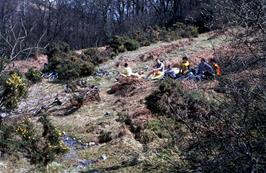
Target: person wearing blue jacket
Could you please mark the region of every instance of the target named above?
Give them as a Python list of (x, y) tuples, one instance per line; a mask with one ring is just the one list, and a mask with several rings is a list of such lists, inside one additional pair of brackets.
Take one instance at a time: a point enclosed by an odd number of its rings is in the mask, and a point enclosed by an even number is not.
[(203, 57), (201, 60), (201, 62), (198, 66), (196, 71), (196, 75), (202, 76), (200, 77), (203, 79), (212, 79), (215, 75), (215, 71), (212, 66), (208, 63), (206, 61)]

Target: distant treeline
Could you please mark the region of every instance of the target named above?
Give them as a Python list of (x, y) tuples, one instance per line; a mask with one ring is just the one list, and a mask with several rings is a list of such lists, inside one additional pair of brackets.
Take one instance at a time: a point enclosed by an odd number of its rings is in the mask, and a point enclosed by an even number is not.
[[(206, 30), (205, 24), (210, 20), (212, 12), (209, 0), (18, 0), (0, 0), (0, 32), (3, 38), (10, 34), (10, 37), (6, 38), (12, 42), (15, 38), (11, 32), (15, 32), (16, 37), (27, 37), (23, 43), (29, 46), (39, 41), (42, 37), (40, 44), (45, 44), (54, 41), (63, 41), (68, 43), (73, 48), (77, 49), (95, 46), (100, 46), (105, 44), (112, 35), (127, 35), (137, 31), (141, 31), (150, 26), (170, 27), (177, 22), (182, 22), (198, 26), (201, 32)], [(6, 42), (1, 40), (3, 45)]]
[[(129, 36), (135, 33), (146, 33), (150, 31), (150, 28), (160, 28), (167, 29), (180, 22), (197, 27), (200, 33), (214, 29), (221, 28), (225, 28), (229, 26), (240, 26), (248, 28), (253, 31), (249, 33), (265, 33), (265, 6), (266, 1), (256, 0), (251, 1), (245, 0), (241, 1), (229, 0), (0, 0), (0, 57), (6, 57), (11, 61), (23, 54), (29, 54), (51, 42), (66, 42), (74, 49), (78, 49), (105, 45), (114, 35), (124, 35)], [(261, 30), (258, 32), (253, 32), (254, 29)], [(256, 38), (263, 38), (260, 35)]]

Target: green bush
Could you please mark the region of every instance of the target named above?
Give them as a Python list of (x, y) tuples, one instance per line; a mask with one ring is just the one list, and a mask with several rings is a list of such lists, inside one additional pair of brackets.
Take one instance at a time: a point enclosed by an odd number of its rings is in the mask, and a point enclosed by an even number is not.
[(106, 143), (111, 141), (112, 140), (111, 133), (111, 132), (102, 131), (100, 135), (98, 137), (99, 143)]
[(145, 39), (140, 42), (141, 46), (150, 46), (151, 44), (151, 42), (149, 40)]
[(38, 70), (34, 70), (33, 68), (30, 68), (27, 73), (25, 73), (26, 78), (32, 82), (34, 83), (41, 82), (42, 80), (42, 72)]
[(89, 48), (83, 51), (83, 53), (87, 56), (91, 57), (94, 56), (99, 53), (97, 49), (95, 48)]
[(182, 30), (186, 29), (186, 25), (184, 23), (178, 22), (174, 24), (173, 27), (175, 29), (181, 29)]
[(129, 39), (125, 41), (124, 45), (126, 49), (126, 50), (131, 51), (138, 49), (140, 46), (140, 45), (138, 41), (131, 39)]
[(126, 51), (126, 49), (125, 45), (122, 45), (118, 47), (117, 52), (122, 53)]
[(91, 62), (91, 61), (85, 58), (81, 55), (71, 52), (67, 53), (63, 52), (56, 52), (58, 53), (51, 54), (48, 58), (48, 64), (44, 70), (44, 72), (48, 72), (53, 71), (57, 72), (60, 80), (70, 80), (91, 75), (93, 74), (95, 66)]
[(66, 153), (68, 149), (60, 139), (63, 134), (62, 132), (52, 125), (46, 114), (42, 114), (38, 121), (42, 125), (40, 126), (32, 122), (30, 118), (25, 118), (19, 122), (10, 124), (6, 123), (1, 124), (0, 129), (0, 138), (1, 136), (0, 144), (0, 148), (1, 152), (8, 154), (12, 154), (21, 153), (28, 158), (31, 163), (35, 165), (46, 166), (54, 160), (56, 156)]
[(138, 140), (142, 143), (145, 144), (147, 144), (154, 141), (156, 138), (156, 134), (152, 131), (147, 129), (145, 130), (141, 133), (137, 135), (136, 135)]
[(203, 116), (208, 112), (211, 102), (210, 104), (207, 100), (201, 93), (193, 91), (186, 91), (183, 86), (180, 85), (179, 81), (167, 80), (161, 83), (158, 90), (146, 98), (146, 102), (147, 108), (151, 110), (153, 113), (161, 115), (166, 115), (171, 117), (188, 118), (195, 118), (198, 116)]
[[(216, 168), (220, 168), (215, 172), (247, 172), (254, 168), (254, 160), (263, 158), (261, 163), (256, 163), (256, 171), (263, 172), (265, 168), (263, 155), (265, 155), (264, 142), (266, 138), (264, 125), (266, 120), (264, 116), (266, 109), (265, 87), (264, 82), (254, 87), (252, 82), (240, 80), (238, 81), (234, 80), (221, 81), (223, 90), (226, 90), (222, 99), (218, 98), (219, 104), (214, 105), (203, 96), (199, 91), (193, 92), (187, 89), (184, 84), (174, 81), (166, 81), (161, 83), (159, 89), (153, 93), (147, 99), (147, 107), (154, 113), (162, 115), (160, 118), (169, 117), (179, 124), (179, 127), (173, 128), (169, 130), (174, 142), (163, 149), (169, 149), (171, 152), (164, 157), (157, 158), (168, 163), (180, 163), (174, 170), (178, 169), (182, 172), (191, 172), (200, 170), (200, 172), (213, 172)], [(157, 122), (147, 125), (148, 129), (152, 129), (156, 131), (160, 128), (160, 124)], [(174, 155), (178, 155), (177, 159)]]
[(71, 50), (70, 46), (66, 43), (64, 42), (53, 42), (49, 44), (46, 48), (45, 53), (49, 56), (53, 55), (53, 54), (62, 52), (67, 53), (69, 53)]
[(93, 64), (90, 62), (84, 62), (81, 66), (81, 68), (80, 66), (81, 71), (80, 75), (83, 76), (89, 76), (93, 74), (94, 70), (94, 64)]
[(86, 60), (91, 62), (95, 65), (97, 65), (102, 64), (102, 63), (107, 61), (112, 55), (113, 51), (112, 50), (108, 50), (101, 52), (99, 51), (95, 48), (90, 48), (88, 49), (87, 49), (83, 52), (85, 56), (85, 58)]
[(14, 136), (16, 128), (14, 126), (5, 124), (6, 123), (1, 123), (0, 128), (0, 152), (2, 153), (9, 154), (13, 154), (13, 153), (15, 149), (16, 142), (10, 139), (14, 138)]
[(159, 27), (157, 26), (153, 28), (151, 27), (149, 27), (142, 31), (137, 31), (137, 32), (133, 34), (132, 38), (136, 40), (140, 43), (141, 46), (145, 46), (149, 45), (158, 41), (164, 41), (168, 42), (177, 40), (181, 38), (187, 38), (192, 36), (195, 37), (198, 35), (198, 29), (197, 27), (193, 27), (180, 22), (175, 23), (173, 26), (168, 28), (164, 27)]
[(191, 26), (191, 35), (194, 37), (198, 37), (199, 33), (198, 27), (193, 26), (192, 28)]
[(26, 96), (27, 92), (27, 86), (25, 81), (22, 76), (19, 72), (10, 72), (9, 76), (8, 74), (3, 80), (2, 78), (2, 85), (3, 93), (2, 91), (1, 96), (2, 98), (1, 103), (6, 109), (11, 110), (16, 108), (19, 102), (22, 97)]
[(120, 52), (118, 50), (124, 45), (126, 38), (125, 38), (121, 36), (114, 36), (110, 41), (109, 43), (110, 47), (114, 49), (115, 51), (116, 52)]
[(127, 51), (125, 50), (132, 51), (138, 49), (140, 46), (139, 42), (136, 40), (128, 38), (130, 37), (124, 36), (114, 36), (109, 43), (110, 47), (114, 49), (115, 52), (117, 52), (121, 53)]
[(3, 69), (4, 71), (5, 66), (10, 62), (7, 56), (4, 56), (0, 57), (0, 73)]

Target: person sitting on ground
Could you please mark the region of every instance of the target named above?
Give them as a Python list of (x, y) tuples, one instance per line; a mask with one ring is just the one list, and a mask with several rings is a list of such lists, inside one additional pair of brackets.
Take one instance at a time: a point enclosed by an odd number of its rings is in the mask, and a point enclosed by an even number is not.
[(216, 76), (219, 77), (221, 76), (221, 68), (218, 63), (217, 63), (215, 59), (211, 58), (213, 59), (210, 59), (210, 63), (215, 71)]
[(133, 73), (132, 69), (130, 68), (132, 67), (129, 67), (128, 63), (125, 63), (124, 66), (124, 72), (120, 74), (122, 75), (120, 76), (127, 77), (132, 77), (130, 76), (140, 78), (143, 77), (141, 75), (137, 73)]
[(173, 68), (172, 65), (168, 65), (167, 69), (165, 71), (165, 76), (168, 77), (173, 78), (171, 79), (176, 79), (178, 76), (180, 70), (178, 69), (180, 68)]
[(203, 58), (202, 57), (201, 62), (198, 66), (196, 71), (196, 75), (198, 75), (202, 77), (200, 78), (207, 79), (213, 79), (214, 75), (215, 77), (215, 72), (211, 65), (207, 63), (205, 59)]
[(125, 63), (124, 65), (124, 69), (122, 73), (120, 74), (124, 77), (128, 77), (131, 76), (133, 72), (132, 71), (131, 67), (128, 66), (128, 63)]
[(182, 59), (182, 61), (180, 67), (180, 74), (185, 75), (189, 72), (190, 68), (190, 62), (188, 61), (188, 57), (186, 56), (185, 55)]
[(148, 74), (147, 79), (151, 77), (149, 76), (154, 76), (151, 78), (156, 79), (163, 77), (164, 75), (165, 66), (163, 62), (158, 58), (157, 60), (156, 58), (156, 64), (153, 68), (153, 70)]

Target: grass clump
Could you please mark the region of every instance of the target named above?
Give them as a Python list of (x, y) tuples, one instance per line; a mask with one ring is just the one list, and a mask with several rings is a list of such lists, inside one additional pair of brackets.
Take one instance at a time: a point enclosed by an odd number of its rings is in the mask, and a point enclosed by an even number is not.
[(33, 70), (35, 69), (31, 68), (26, 72), (28, 73), (25, 73), (26, 78), (33, 83), (37, 83), (42, 81), (42, 72), (38, 70)]

